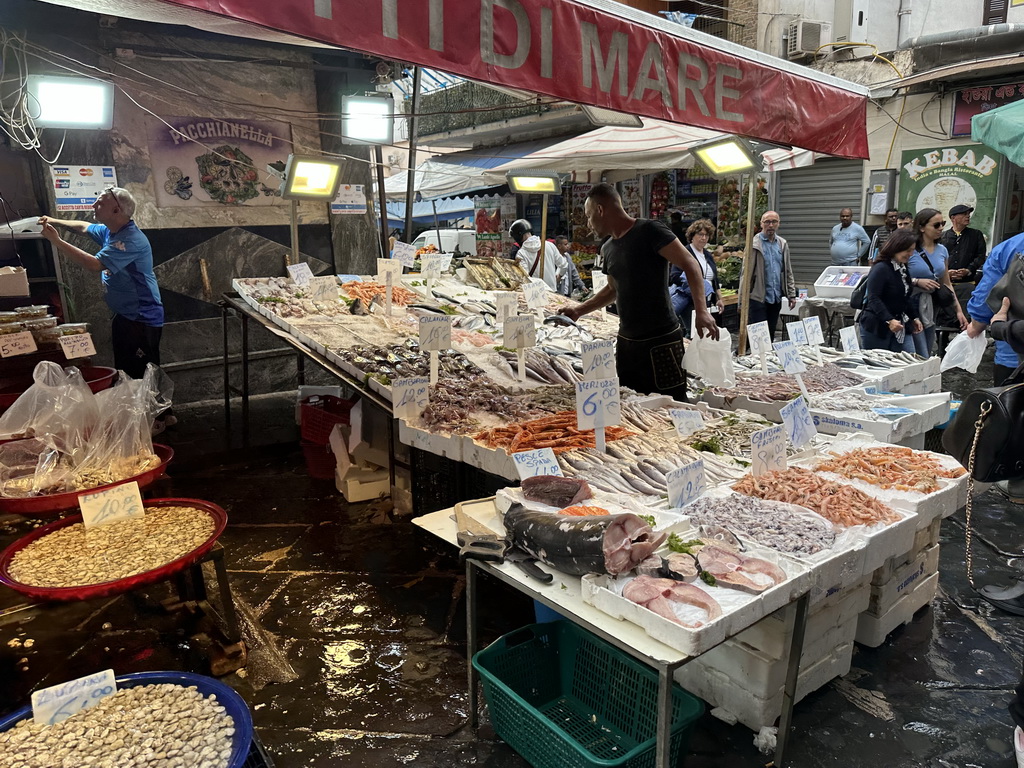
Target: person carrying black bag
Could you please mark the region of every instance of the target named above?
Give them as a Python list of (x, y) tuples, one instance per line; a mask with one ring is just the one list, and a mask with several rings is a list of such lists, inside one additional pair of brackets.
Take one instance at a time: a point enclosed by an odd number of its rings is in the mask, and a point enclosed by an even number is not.
[(911, 300), (912, 287), (906, 265), (916, 245), (915, 235), (909, 230), (895, 230), (883, 244), (867, 277), (862, 309), (858, 319), (861, 327), (861, 344), (864, 349), (885, 349), (899, 353), (903, 348), (905, 334), (920, 332), (921, 326), (918, 316), (917, 302)]

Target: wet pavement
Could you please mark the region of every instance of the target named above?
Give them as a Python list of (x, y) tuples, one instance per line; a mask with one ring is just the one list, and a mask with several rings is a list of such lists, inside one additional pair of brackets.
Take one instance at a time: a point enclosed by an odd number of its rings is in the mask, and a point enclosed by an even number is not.
[[(226, 434), (218, 406), (176, 408), (181, 423), (164, 436), (178, 451), (170, 477), (159, 482), (152, 495), (194, 497), (216, 502), (228, 511), (231, 521), (222, 539), (231, 585), (240, 605), (272, 638), (285, 663), (268, 662), (265, 654), (254, 653), (245, 674), (224, 677), (249, 703), (258, 733), (279, 768), (343, 766), (477, 766), (515, 768), (528, 765), (485, 727), (477, 734), (467, 727), (463, 580), (455, 553), (380, 502), (346, 505), (329, 482), (306, 476), (288, 397), (272, 396), (254, 400), (255, 447), (242, 448), (237, 435)], [(851, 673), (808, 696), (797, 707), (789, 761), (791, 766), (1012, 768), (1011, 721), (1005, 707), (1021, 668), (1024, 619), (999, 613), (973, 595), (964, 572), (963, 511), (942, 523), (939, 596), (877, 649), (856, 646)], [(0, 619), (0, 716), (27, 702), (31, 690), (111, 666), (119, 673), (158, 669), (209, 670), (205, 652), (190, 638), (198, 629), (195, 616), (168, 613), (159, 602), (173, 593), (167, 584), (110, 599), (33, 608)], [(1024, 564), (1023, 511), (991, 490), (976, 502), (975, 574), (978, 584), (1008, 578)], [(697, 768), (768, 765), (771, 761), (756, 750), (749, 728), (728, 725), (706, 714), (693, 733), (685, 765)], [(496, 581), (481, 577), (481, 639), (485, 643), (532, 620), (532, 602)], [(0, 545), (5, 546), (31, 528), (27, 520), (0, 517)], [(0, 586), (0, 611), (23, 602), (19, 596)], [(267, 676), (282, 678), (290, 665), (294, 680), (260, 685)], [(949, 381), (955, 389), (974, 383), (970, 378)]]

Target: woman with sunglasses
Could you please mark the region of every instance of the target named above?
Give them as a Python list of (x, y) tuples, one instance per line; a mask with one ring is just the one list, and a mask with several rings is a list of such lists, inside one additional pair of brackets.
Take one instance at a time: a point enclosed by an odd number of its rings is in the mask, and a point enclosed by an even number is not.
[(950, 277), (946, 269), (948, 251), (939, 241), (945, 225), (941, 211), (933, 208), (925, 208), (918, 212), (914, 219), (914, 230), (917, 236), (917, 246), (907, 265), (918, 306), (918, 316), (924, 331), (907, 335), (904, 344), (905, 351), (915, 352), (923, 357), (930, 357), (935, 339), (935, 321), (939, 307), (934, 304), (933, 295), (944, 284), (951, 293), (957, 321), (962, 329), (966, 328), (967, 321), (953, 291)]

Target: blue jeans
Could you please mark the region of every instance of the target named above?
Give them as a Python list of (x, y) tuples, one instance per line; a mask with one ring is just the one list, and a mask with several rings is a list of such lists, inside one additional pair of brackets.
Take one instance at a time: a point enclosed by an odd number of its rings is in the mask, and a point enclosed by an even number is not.
[(922, 333), (906, 334), (903, 347), (903, 350), (911, 353), (915, 353), (926, 358), (930, 357), (935, 341), (935, 326), (923, 329)]
[(861, 345), (863, 349), (885, 349), (894, 352), (899, 352), (902, 348), (901, 344), (897, 341), (896, 336), (886, 327), (882, 333), (877, 334), (870, 331), (862, 325), (860, 330), (861, 332)]

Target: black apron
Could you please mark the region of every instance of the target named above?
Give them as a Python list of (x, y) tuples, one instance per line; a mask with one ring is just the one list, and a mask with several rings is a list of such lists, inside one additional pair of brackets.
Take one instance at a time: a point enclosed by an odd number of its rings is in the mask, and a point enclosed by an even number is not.
[(655, 393), (668, 395), (682, 402), (687, 401), (683, 335), (682, 329), (678, 326), (671, 331), (650, 339), (636, 340), (618, 336), (616, 350), (616, 367), (620, 385), (645, 394)]

